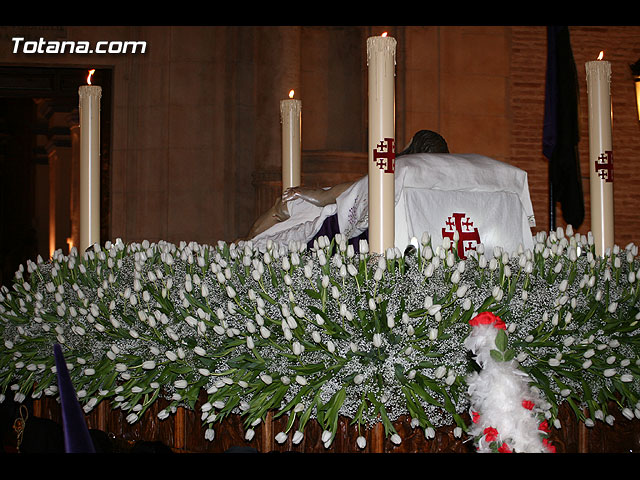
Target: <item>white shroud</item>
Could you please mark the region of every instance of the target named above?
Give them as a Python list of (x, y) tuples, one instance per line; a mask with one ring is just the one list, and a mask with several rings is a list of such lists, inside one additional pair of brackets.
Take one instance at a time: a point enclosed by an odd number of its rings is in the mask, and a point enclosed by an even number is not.
[[(529, 191), (527, 173), (516, 167), (478, 154), (412, 154), (398, 157), (396, 161), (395, 182), (395, 245), (402, 252), (410, 242), (412, 237), (420, 238), (427, 231), (436, 242), (457, 230), (465, 253), (474, 248), (478, 241), (488, 249), (499, 246), (512, 253), (521, 245), (524, 249), (533, 247), (531, 228), (535, 222)], [(335, 204), (321, 208), (299, 199), (289, 202), (291, 217), (255, 237), (252, 241), (258, 246), (265, 244), (269, 239), (276, 243), (287, 244), (291, 241), (307, 242), (317, 233), (327, 217), (337, 213), (341, 233), (350, 238), (363, 232), (368, 227), (368, 178), (365, 176), (340, 195)]]

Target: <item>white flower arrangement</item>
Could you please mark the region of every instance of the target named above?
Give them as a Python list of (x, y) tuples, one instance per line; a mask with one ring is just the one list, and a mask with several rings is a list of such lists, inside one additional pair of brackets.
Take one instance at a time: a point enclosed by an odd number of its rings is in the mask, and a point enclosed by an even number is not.
[[(251, 243), (204, 245), (193, 243), (106, 243), (81, 254), (56, 252), (51, 260), (31, 262), (17, 271), (11, 290), (5, 286), (0, 291), (0, 335), (5, 343), (0, 355), (0, 400), (10, 393), (17, 402), (28, 396), (57, 395), (52, 344), (61, 344), (73, 383), (87, 412), (106, 398), (134, 424), (160, 396), (171, 403), (158, 417), (167, 419), (179, 405), (200, 410), (205, 438), (215, 439), (214, 426), (233, 413), (244, 417), (248, 441), (269, 410), (288, 417), (285, 431), (278, 433), (277, 442), (291, 434), (295, 444), (303, 439), (305, 424), (313, 417), (323, 428), (322, 442), (329, 448), (335, 435), (339, 416), (350, 417), (358, 430), (382, 421), (387, 436), (395, 443), (402, 441), (392, 423), (404, 414), (430, 438), (438, 427), (456, 423), (456, 435), (475, 432), (461, 416), (471, 408), (469, 388), (477, 378), (477, 366), (463, 347), (472, 330), (468, 321), (485, 311), (502, 318), (509, 339), (508, 364), (525, 375), (543, 403), (546, 420), (558, 428), (558, 405), (567, 401), (581, 422), (614, 421), (607, 405), (615, 401), (626, 418), (640, 418), (640, 318), (637, 246), (615, 247), (603, 258), (595, 255), (591, 237), (560, 230), (536, 235), (534, 250), (484, 252), (481, 244), (467, 260), (460, 260), (448, 240), (436, 246), (426, 234), (413, 252), (403, 255), (392, 249), (382, 256), (369, 253), (365, 242), (357, 255), (341, 236), (319, 239), (311, 250), (302, 245), (255, 247)], [(204, 389), (208, 400), (200, 406), (197, 398)], [(367, 441), (359, 434), (357, 445), (363, 449)]]

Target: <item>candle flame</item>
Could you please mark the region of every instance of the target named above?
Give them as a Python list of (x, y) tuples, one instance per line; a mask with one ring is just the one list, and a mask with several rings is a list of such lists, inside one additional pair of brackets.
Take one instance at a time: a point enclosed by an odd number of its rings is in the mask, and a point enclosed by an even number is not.
[(389, 34), (387, 32), (383, 32), (385, 33), (381, 33), (383, 34), (380, 36), (385, 37)]
[(289, 94), (289, 98), (293, 98), (294, 96), (294, 90), (292, 90), (294, 89), (290, 90)]
[(94, 73), (95, 73), (95, 69), (90, 69), (87, 78), (87, 84), (90, 85), (91, 85), (91, 78)]
[(597, 60), (601, 60), (603, 59), (604, 53), (605, 52), (601, 51), (600, 52), (598, 56)]

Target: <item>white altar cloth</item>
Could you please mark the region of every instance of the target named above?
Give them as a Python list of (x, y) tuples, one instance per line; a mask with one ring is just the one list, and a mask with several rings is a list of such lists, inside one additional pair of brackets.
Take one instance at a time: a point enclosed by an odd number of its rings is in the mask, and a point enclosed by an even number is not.
[[(395, 246), (402, 252), (414, 236), (419, 240), (425, 231), (437, 242), (457, 230), (465, 253), (479, 242), (487, 249), (499, 246), (512, 253), (521, 245), (524, 249), (533, 247), (531, 227), (536, 225), (529, 193), (527, 173), (516, 167), (478, 154), (412, 154), (396, 158), (395, 185)], [(364, 176), (337, 198), (336, 203), (322, 208), (299, 199), (289, 202), (290, 218), (274, 226), (252, 239), (257, 246), (264, 245), (269, 239), (276, 243), (287, 244), (291, 241), (308, 242), (319, 230), (324, 220), (330, 215), (337, 214), (341, 233), (350, 238), (361, 234), (368, 227), (368, 177)]]

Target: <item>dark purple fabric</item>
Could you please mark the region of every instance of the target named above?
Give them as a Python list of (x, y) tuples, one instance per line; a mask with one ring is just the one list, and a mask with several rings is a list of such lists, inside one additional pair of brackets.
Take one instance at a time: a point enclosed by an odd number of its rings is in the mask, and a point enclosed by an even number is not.
[[(336, 234), (340, 233), (337, 213), (325, 219), (320, 229), (312, 239), (308, 243), (308, 249), (312, 248), (315, 240), (322, 236), (327, 236), (331, 241)], [(359, 253), (359, 240), (368, 240), (368, 229), (367, 229), (359, 235), (348, 240), (348, 244), (353, 245), (355, 253)]]
[(66, 453), (95, 453), (95, 449), (86, 423), (84, 413), (77, 399), (76, 393), (71, 381), (63, 354), (59, 344), (54, 344), (54, 355), (57, 372), (58, 386), (61, 403), (63, 428), (65, 448)]
[(557, 136), (557, 104), (558, 100), (557, 75), (556, 31), (554, 27), (548, 27), (547, 34), (547, 61), (546, 72), (545, 95), (545, 103), (543, 129), (543, 153), (550, 161), (556, 144)]
[(579, 134), (579, 115), (578, 108), (579, 88), (576, 68), (571, 46), (569, 29), (565, 26), (549, 26), (548, 31), (548, 52), (545, 93), (545, 107), (543, 129), (543, 153), (549, 160), (550, 187), (553, 201), (561, 204), (563, 218), (576, 229), (584, 220), (585, 212), (578, 150)]

